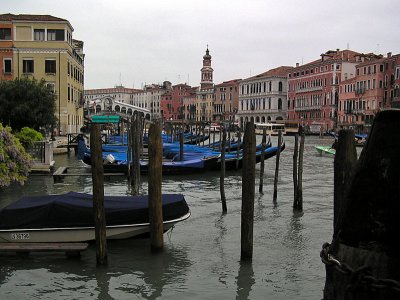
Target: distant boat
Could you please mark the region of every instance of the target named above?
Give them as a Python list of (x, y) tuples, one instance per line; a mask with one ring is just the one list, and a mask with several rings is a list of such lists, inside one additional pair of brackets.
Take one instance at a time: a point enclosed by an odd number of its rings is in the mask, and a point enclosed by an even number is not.
[(314, 147), (316, 148), (317, 152), (321, 155), (334, 156), (336, 152), (337, 151), (333, 148), (329, 146), (321, 146), (315, 145)]
[[(0, 210), (0, 243), (19, 242), (29, 243), (48, 242), (81, 242), (95, 240), (95, 234), (92, 195), (82, 193), (70, 192), (66, 194), (24, 197)], [(149, 219), (148, 196), (105, 196), (104, 201), (107, 239), (123, 239), (149, 233), (150, 229)], [(190, 217), (190, 211), (183, 195), (179, 194), (163, 194), (162, 201), (164, 233), (178, 223)]]

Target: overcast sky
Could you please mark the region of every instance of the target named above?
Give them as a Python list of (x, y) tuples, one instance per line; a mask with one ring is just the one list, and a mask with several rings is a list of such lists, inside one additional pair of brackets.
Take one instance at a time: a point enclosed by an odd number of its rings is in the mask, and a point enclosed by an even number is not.
[(208, 43), (214, 71), (214, 84), (232, 79), (246, 78), (282, 65), (294, 66), (298, 63), (305, 63), (318, 59), (321, 53), (331, 49), (349, 49), (364, 53), (372, 52), (385, 55), (389, 52), (400, 54), (400, 0), (338, 0), (332, 1), (310, 0), (143, 0), (0, 0), (2, 13), (25, 14), (48, 14), (69, 20), (74, 29), (73, 38), (84, 41), (85, 65), (85, 89), (114, 87), (120, 83), (126, 87), (141, 88), (144, 83), (160, 83), (168, 79), (172, 84), (187, 83), (193, 86), (199, 85), (202, 59)]

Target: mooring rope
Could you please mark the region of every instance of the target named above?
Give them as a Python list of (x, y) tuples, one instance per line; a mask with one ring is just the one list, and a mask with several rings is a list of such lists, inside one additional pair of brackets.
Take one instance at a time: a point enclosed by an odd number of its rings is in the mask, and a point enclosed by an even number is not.
[(354, 287), (367, 285), (368, 286), (375, 290), (380, 289), (385, 290), (389, 290), (396, 295), (400, 295), (400, 282), (392, 279), (384, 279), (373, 277), (371, 267), (365, 265), (355, 270), (345, 263), (340, 261), (331, 254), (329, 252), (330, 243), (324, 243), (321, 250), (320, 255), (322, 261), (325, 265), (334, 267), (334, 271), (335, 270), (342, 274), (350, 277), (350, 283), (347, 287), (348, 291), (354, 290)]

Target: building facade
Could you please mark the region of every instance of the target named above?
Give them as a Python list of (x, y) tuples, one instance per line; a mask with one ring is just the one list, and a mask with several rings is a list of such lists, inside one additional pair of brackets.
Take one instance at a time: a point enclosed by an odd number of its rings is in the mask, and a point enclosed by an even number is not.
[(215, 90), (213, 108), (213, 121), (230, 121), (234, 122), (236, 114), (238, 110), (239, 96), (239, 85), (240, 79), (236, 79), (228, 81), (215, 85)]
[(0, 78), (7, 80), (25, 77), (45, 80), (49, 89), (54, 93), (56, 104), (56, 115), (58, 119), (57, 134), (78, 133), (83, 124), (84, 59), (82, 41), (74, 40), (72, 35), (74, 30), (69, 21), (48, 15), (24, 15), (2, 14), (0, 18), (0, 49), (2, 73)]
[(178, 84), (173, 86), (172, 85), (172, 89), (166, 90), (164, 94), (161, 97), (161, 104), (162, 112), (161, 110), (163, 120), (173, 120), (184, 119), (185, 115), (184, 111), (185, 107), (183, 104), (183, 98), (189, 95), (192, 89), (190, 85), (184, 84)]
[(379, 110), (390, 108), (399, 107), (399, 88), (400, 72), (399, 55), (392, 56), (389, 52), (386, 57), (380, 56), (363, 62), (356, 65), (356, 76), (352, 79), (341, 82), (340, 87), (338, 114), (338, 129), (352, 128), (357, 133), (367, 133), (370, 129), (374, 117)]
[(342, 82), (350, 79), (356, 77), (356, 66), (361, 63), (379, 58), (379, 57), (373, 54), (363, 54), (350, 50), (341, 50), (337, 49), (321, 54), (321, 59), (311, 62), (301, 66), (298, 63), (295, 68), (288, 74), (288, 120), (295, 122), (305, 127), (305, 129), (311, 133), (316, 133), (321, 131), (336, 130), (338, 126), (339, 94), (339, 87)]
[(249, 78), (241, 80), (239, 84), (239, 100), (236, 118), (242, 128), (246, 122), (265, 123), (269, 123), (287, 119), (287, 77), (294, 67), (282, 66), (277, 68), (269, 70), (265, 72)]

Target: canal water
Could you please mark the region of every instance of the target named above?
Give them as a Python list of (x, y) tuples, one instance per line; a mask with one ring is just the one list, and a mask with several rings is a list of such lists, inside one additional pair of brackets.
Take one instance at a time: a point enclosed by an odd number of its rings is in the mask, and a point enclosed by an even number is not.
[[(264, 195), (258, 192), (260, 164), (256, 168), (256, 185), (253, 262), (249, 263), (240, 263), (241, 176), (241, 172), (230, 172), (225, 180), (228, 213), (223, 215), (220, 201), (219, 172), (168, 177), (163, 177), (163, 193), (184, 193), (192, 213), (189, 219), (176, 225), (172, 231), (164, 235), (165, 249), (161, 254), (151, 254), (149, 239), (134, 239), (108, 242), (108, 266), (96, 267), (96, 247), (92, 243), (79, 259), (68, 259), (61, 253), (34, 253), (27, 257), (0, 254), (0, 299), (202, 299), (321, 299), (325, 278), (325, 269), (319, 255), (323, 242), (331, 242), (333, 217), (333, 157), (319, 157), (313, 145), (331, 145), (333, 140), (327, 137), (323, 139), (307, 136), (304, 155), (303, 188), (304, 210), (302, 214), (292, 212), (293, 182), (292, 164), (294, 137), (285, 137), (286, 148), (281, 155), (277, 206), (272, 204), (275, 157), (266, 161), (264, 180)], [(51, 176), (32, 176), (23, 187), (15, 185), (0, 191), (0, 208), (24, 195), (37, 195), (56, 194), (71, 191), (92, 193), (91, 176), (68, 177), (61, 183), (54, 184)], [(130, 193), (126, 177), (105, 178), (105, 195), (125, 195)], [(55, 155), (56, 166), (85, 166), (72, 154)], [(147, 193), (147, 177), (142, 177), (142, 193)]]

